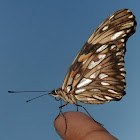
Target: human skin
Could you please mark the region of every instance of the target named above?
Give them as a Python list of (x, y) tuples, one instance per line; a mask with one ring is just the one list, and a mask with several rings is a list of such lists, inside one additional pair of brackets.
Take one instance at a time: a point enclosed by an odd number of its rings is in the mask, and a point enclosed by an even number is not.
[[(65, 113), (63, 113), (64, 116), (65, 116), (66, 119), (66, 123), (65, 123), (65, 120), (64, 117), (62, 116), (62, 114), (57, 117), (54, 122), (54, 127), (55, 127), (56, 131), (63, 140), (117, 140), (115, 137), (110, 134), (103, 126), (94, 120), (90, 118), (90, 117), (83, 113), (82, 112), (65, 112)], [(66, 130), (66, 123), (67, 123), (67, 130)], [(66, 133), (65, 133), (65, 130), (66, 130)]]

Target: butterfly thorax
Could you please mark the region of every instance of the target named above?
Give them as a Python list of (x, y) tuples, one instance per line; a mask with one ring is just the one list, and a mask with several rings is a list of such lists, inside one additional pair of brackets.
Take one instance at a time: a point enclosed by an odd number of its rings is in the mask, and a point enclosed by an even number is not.
[(67, 103), (76, 104), (77, 100), (74, 95), (75, 94), (69, 93), (68, 93), (60, 88), (56, 90), (51, 91), (53, 92), (50, 94), (56, 98), (60, 98), (66, 102)]

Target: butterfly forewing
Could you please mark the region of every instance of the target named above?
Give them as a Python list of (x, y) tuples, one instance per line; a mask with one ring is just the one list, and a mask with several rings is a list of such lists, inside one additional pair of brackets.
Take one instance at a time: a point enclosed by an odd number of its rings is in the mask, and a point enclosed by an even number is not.
[(136, 22), (135, 17), (130, 10), (124, 9), (116, 12), (108, 17), (95, 31), (90, 37), (77, 55), (70, 67), (65, 78), (62, 88), (62, 90), (70, 94), (73, 94), (77, 100), (85, 103), (92, 104), (99, 104), (111, 101), (112, 100), (120, 100), (125, 93), (125, 77), (124, 60), (124, 56), (126, 49), (125, 45), (128, 38), (135, 32), (136, 26)]

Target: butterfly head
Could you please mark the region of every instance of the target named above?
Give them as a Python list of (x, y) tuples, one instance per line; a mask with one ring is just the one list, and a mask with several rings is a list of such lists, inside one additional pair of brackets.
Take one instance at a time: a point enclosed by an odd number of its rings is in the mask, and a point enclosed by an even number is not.
[(56, 98), (59, 97), (60, 97), (57, 91), (58, 90), (54, 90), (50, 93), (48, 94)]
[(52, 96), (55, 98), (63, 98), (62, 95), (63, 97), (63, 92), (61, 88), (56, 89), (58, 90), (52, 90), (51, 93), (48, 94)]

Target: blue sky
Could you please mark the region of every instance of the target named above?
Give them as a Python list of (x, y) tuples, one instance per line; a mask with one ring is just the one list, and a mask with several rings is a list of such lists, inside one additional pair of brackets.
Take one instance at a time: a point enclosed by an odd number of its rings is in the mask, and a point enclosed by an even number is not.
[[(140, 128), (140, 113), (139, 109), (140, 105), (140, 95), (139, 91), (140, 81), (140, 54), (139, 39), (140, 29), (139, 25), (140, 9), (139, 7), (140, 3), (138, 0), (120, 0), (114, 1), (110, 0), (106, 1), (90, 0), (79, 0), (75, 1), (57, 0), (12, 0), (14, 1), (6, 0), (4, 1), (0, 1), (0, 79), (1, 90), (0, 96), (0, 139), (5, 140), (13, 139), (14, 140), (36, 140), (40, 139), (41, 140), (52, 139), (60, 140), (61, 138), (57, 135), (53, 126), (53, 122), (59, 111), (59, 102), (56, 102), (51, 96), (45, 96), (29, 103), (26, 103), (25, 101), (36, 96), (40, 95), (40, 93), (33, 93), (11, 94), (6, 93), (9, 90), (52, 90), (61, 87), (66, 73), (75, 56), (91, 34), (99, 25), (103, 21), (111, 14), (116, 11), (124, 8), (128, 8), (135, 14), (138, 24), (136, 33), (127, 41), (127, 51), (125, 57), (126, 62), (125, 67), (127, 72), (126, 79), (127, 84), (126, 89), (127, 93), (120, 102), (113, 102), (102, 105), (84, 105), (93, 117), (95, 119), (104, 125), (104, 126), (109, 132), (120, 140), (140, 140), (140, 134), (139, 132)], [(65, 111), (77, 110), (75, 106), (69, 105), (62, 110)]]

